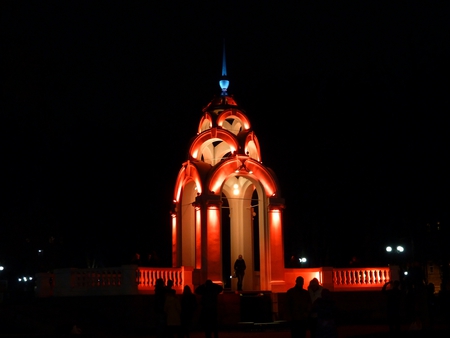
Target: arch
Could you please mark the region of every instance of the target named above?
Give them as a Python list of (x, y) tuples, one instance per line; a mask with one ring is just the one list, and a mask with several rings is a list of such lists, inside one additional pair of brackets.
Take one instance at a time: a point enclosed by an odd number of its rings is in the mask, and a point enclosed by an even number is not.
[(264, 191), (267, 197), (277, 197), (278, 193), (278, 186), (274, 177), (262, 164), (252, 159), (246, 158), (242, 160), (236, 157), (235, 158), (227, 160), (222, 163), (220, 163), (212, 173), (206, 185), (210, 191), (215, 194), (219, 194), (224, 181), (232, 174), (246, 177), (249, 179), (259, 181), (264, 188)]
[(227, 118), (239, 119), (241, 122), (245, 130), (249, 130), (250, 128), (250, 122), (246, 115), (239, 111), (239, 110), (230, 109), (228, 110), (224, 110), (219, 116), (217, 120), (217, 125), (219, 126), (223, 126), (224, 120), (225, 122)]
[(228, 131), (223, 129), (215, 127), (204, 131), (195, 138), (191, 145), (189, 151), (189, 155), (194, 159), (200, 159), (203, 151), (205, 147), (209, 145), (215, 141), (222, 141), (224, 142), (229, 146), (225, 148), (228, 150), (222, 154), (229, 152), (234, 153), (238, 148), (239, 150), (239, 145), (235, 135)]
[(198, 133), (200, 133), (213, 127), (213, 120), (209, 113), (205, 113), (205, 115), (201, 118), (198, 129)]
[(260, 148), (259, 142), (254, 132), (252, 131), (246, 136), (245, 143), (245, 152), (249, 157), (254, 159), (258, 161), (261, 161), (261, 157)]
[(173, 198), (175, 202), (179, 202), (184, 185), (190, 180), (195, 182), (198, 194), (201, 194), (203, 189), (201, 177), (199, 172), (195, 165), (194, 165), (189, 161), (184, 163), (178, 174), (175, 186), (174, 194), (174, 198)]

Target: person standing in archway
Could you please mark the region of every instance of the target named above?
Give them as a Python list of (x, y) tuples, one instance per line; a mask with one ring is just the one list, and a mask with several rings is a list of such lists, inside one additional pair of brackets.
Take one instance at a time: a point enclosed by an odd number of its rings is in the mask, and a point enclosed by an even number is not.
[(238, 291), (242, 291), (243, 278), (244, 278), (246, 267), (245, 261), (242, 256), (243, 255), (239, 255), (237, 260), (235, 261), (234, 268), (236, 275), (236, 276), (238, 279), (237, 285), (237, 289)]

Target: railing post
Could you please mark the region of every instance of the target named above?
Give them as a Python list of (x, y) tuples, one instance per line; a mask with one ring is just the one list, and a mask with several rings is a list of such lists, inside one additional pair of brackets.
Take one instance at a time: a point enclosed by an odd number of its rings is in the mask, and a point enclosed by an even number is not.
[(54, 296), (72, 296), (76, 295), (76, 287), (74, 279), (75, 277), (75, 272), (78, 270), (74, 268), (67, 268), (63, 269), (58, 269), (54, 270), (54, 293), (53, 291)]
[(323, 287), (328, 289), (331, 291), (335, 290), (334, 289), (333, 270), (333, 268), (331, 267), (323, 267), (322, 270), (322, 283)]
[(51, 273), (37, 273), (36, 276), (36, 287), (35, 296), (39, 298), (45, 297), (49, 297), (53, 295), (54, 281), (54, 275)]
[(391, 281), (395, 281), (396, 280), (400, 281), (400, 270), (399, 266), (395, 265), (391, 265), (390, 267), (389, 265), (389, 277)]
[(189, 285), (192, 290), (194, 286), (193, 283), (193, 272), (194, 268), (192, 267), (184, 267), (183, 265), (182, 270), (182, 287), (183, 289), (185, 285)]
[(123, 294), (132, 295), (138, 294), (138, 285), (137, 278), (138, 266), (136, 265), (123, 265), (122, 268), (122, 278), (121, 289), (123, 290)]

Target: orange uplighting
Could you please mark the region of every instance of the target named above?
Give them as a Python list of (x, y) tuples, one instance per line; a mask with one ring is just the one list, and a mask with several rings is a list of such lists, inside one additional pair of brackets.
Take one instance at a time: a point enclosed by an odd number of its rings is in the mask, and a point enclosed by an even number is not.
[(202, 239), (201, 232), (201, 209), (197, 207), (196, 206), (195, 213), (195, 261), (196, 269), (201, 269), (201, 257), (202, 259), (201, 250), (201, 243)]
[(281, 224), (281, 212), (278, 210), (272, 210), (270, 214), (272, 218), (273, 225), (277, 226)]
[(208, 209), (208, 223), (214, 226), (218, 226), (219, 224), (219, 209), (215, 206), (209, 206)]
[(229, 145), (231, 152), (239, 148), (239, 144), (237, 139), (235, 135), (228, 131), (223, 129), (217, 128), (212, 128), (207, 130), (206, 130), (199, 134), (193, 141), (189, 150), (189, 154), (194, 158), (197, 158), (201, 152), (202, 147), (204, 144), (212, 139), (216, 139), (221, 140)]
[(222, 112), (222, 114), (218, 117), (217, 124), (221, 126), (225, 120), (231, 116), (236, 116), (242, 123), (245, 129), (246, 130), (250, 129), (250, 122), (246, 115), (238, 111), (234, 110), (229, 110)]
[(177, 264), (177, 220), (176, 216), (172, 216), (172, 262), (175, 264)]

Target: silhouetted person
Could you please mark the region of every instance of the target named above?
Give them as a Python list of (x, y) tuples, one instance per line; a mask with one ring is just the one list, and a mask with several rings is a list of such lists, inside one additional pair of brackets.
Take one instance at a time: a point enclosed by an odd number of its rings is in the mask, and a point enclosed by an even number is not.
[(429, 318), (426, 287), (424, 283), (413, 283), (411, 287), (407, 293), (407, 306), (409, 310), (410, 330), (421, 330), (429, 327)]
[(317, 324), (318, 314), (318, 310), (316, 305), (316, 301), (323, 296), (322, 295), (323, 288), (319, 283), (319, 282), (317, 278), (313, 278), (310, 282), (308, 287), (308, 291), (311, 299), (312, 307), (309, 320), (309, 327), (311, 334), (312, 338), (316, 337)]
[(321, 292), (321, 297), (316, 299), (313, 306), (317, 312), (317, 316), (315, 338), (334, 338), (338, 337), (336, 321), (337, 311), (334, 300), (332, 298), (331, 293), (328, 289), (324, 288)]
[(428, 308), (429, 320), (429, 325), (430, 329), (433, 329), (434, 323), (434, 319), (436, 316), (438, 311), (437, 310), (437, 305), (435, 293), (435, 286), (433, 283), (429, 283), (426, 287), (427, 299)]
[(172, 291), (172, 289), (175, 293), (177, 291), (173, 290), (173, 286), (174, 284), (173, 280), (169, 279), (167, 281), (167, 284), (165, 288), (166, 288), (166, 292)]
[(199, 286), (195, 289), (195, 293), (201, 296), (201, 314), (200, 318), (203, 326), (206, 338), (211, 338), (213, 333), (215, 338), (218, 338), (218, 295), (223, 291), (223, 287), (219, 285), (215, 284), (210, 280), (207, 280), (205, 283)]
[(307, 290), (303, 289), (304, 281), (303, 277), (299, 276), (296, 279), (296, 283), (295, 287), (291, 288), (287, 291), (288, 315), (288, 319), (290, 324), (291, 336), (293, 338), (302, 338), (306, 337), (306, 333), (308, 325), (308, 321), (312, 306), (310, 294)]
[[(382, 288), (382, 292), (386, 295), (387, 309), (387, 319), (389, 327), (390, 332), (401, 332), (401, 315), (403, 299), (403, 293), (400, 289), (400, 283), (397, 279), (393, 282), (391, 281), (384, 284)], [(386, 289), (388, 285), (391, 285), (390, 289)]]
[(244, 278), (246, 267), (245, 261), (242, 256), (243, 255), (239, 255), (237, 260), (236, 260), (234, 264), (234, 269), (236, 274), (237, 280), (238, 278), (237, 285), (237, 289), (238, 291), (242, 291), (243, 278)]
[(171, 338), (176, 337), (181, 337), (181, 305), (179, 299), (177, 298), (175, 290), (166, 290), (166, 294), (164, 306), (164, 311), (166, 318), (167, 332), (167, 336)]
[(187, 285), (185, 285), (182, 296), (181, 301), (181, 315), (182, 337), (190, 338), (190, 332), (193, 326), (193, 317), (195, 312), (197, 308), (197, 301), (196, 296), (192, 293), (191, 288)]
[(155, 286), (154, 307), (155, 316), (156, 334), (157, 338), (164, 337), (166, 329), (166, 321), (164, 309), (165, 306), (166, 290), (164, 279), (160, 278), (156, 280)]

